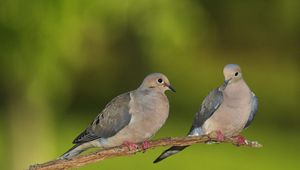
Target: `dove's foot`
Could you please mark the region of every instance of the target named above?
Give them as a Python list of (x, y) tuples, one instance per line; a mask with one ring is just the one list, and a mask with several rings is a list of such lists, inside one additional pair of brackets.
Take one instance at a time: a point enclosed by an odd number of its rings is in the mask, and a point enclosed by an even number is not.
[(236, 143), (238, 146), (245, 145), (246, 144), (246, 140), (243, 136), (239, 135), (235, 136), (232, 137), (232, 138)]
[(218, 142), (223, 142), (225, 139), (225, 137), (223, 133), (219, 130), (215, 132), (216, 134), (216, 138)]
[(145, 150), (151, 147), (151, 146), (150, 142), (146, 140), (146, 142), (145, 140), (142, 144), (142, 149)]
[(133, 150), (138, 148), (138, 145), (134, 143), (127, 141), (126, 141), (122, 144), (126, 146), (127, 146), (129, 150)]

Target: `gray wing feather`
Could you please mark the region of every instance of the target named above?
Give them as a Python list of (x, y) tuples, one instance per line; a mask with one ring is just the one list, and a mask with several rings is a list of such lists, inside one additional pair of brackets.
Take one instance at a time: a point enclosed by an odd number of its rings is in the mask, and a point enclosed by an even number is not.
[(218, 88), (217, 88), (211, 91), (207, 97), (206, 95), (206, 97), (202, 103), (200, 110), (196, 113), (193, 123), (193, 124), (189, 132), (190, 135), (194, 135), (192, 134), (194, 133), (198, 134), (202, 132), (197, 132), (193, 131), (197, 128), (200, 128), (201, 130), (201, 127), (206, 120), (213, 115), (213, 114), (219, 107), (222, 104), (223, 100), (223, 96), (222, 87)]
[(114, 135), (123, 128), (127, 125), (128, 125), (131, 119), (131, 115), (129, 112), (130, 93), (125, 93), (121, 95), (120, 95), (115, 98), (109, 103), (107, 104), (105, 108), (94, 120), (87, 129), (80, 134), (73, 142), (74, 144), (78, 144), (94, 140), (100, 138), (106, 138), (110, 137)]
[(248, 120), (244, 128), (246, 128), (250, 125), (254, 118), (258, 109), (258, 100), (255, 94), (252, 92), (252, 97), (251, 110)]
[[(216, 111), (223, 101), (223, 96), (222, 89), (225, 87), (221, 86), (220, 88), (217, 88), (210, 92), (203, 101), (199, 111), (196, 114), (191, 128), (188, 134), (190, 136), (197, 136), (202, 135), (202, 132), (201, 127), (206, 120), (213, 115), (214, 112)], [(183, 150), (189, 146), (173, 146), (167, 150), (162, 153), (162, 154), (153, 162), (156, 163)]]

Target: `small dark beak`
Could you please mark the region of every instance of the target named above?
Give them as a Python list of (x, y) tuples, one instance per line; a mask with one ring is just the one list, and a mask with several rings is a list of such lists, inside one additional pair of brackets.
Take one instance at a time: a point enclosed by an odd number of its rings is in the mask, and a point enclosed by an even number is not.
[(224, 86), (226, 87), (230, 81), (232, 79), (229, 79), (224, 81)]
[(169, 84), (165, 83), (164, 85), (168, 87), (171, 91), (176, 92), (175, 88), (173, 87)]

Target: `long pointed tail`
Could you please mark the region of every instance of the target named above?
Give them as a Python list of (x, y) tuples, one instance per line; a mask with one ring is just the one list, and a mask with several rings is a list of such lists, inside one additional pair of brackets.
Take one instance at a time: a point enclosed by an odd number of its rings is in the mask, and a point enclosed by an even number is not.
[(189, 146), (172, 146), (172, 147), (164, 151), (153, 163), (157, 163), (168, 157), (173, 155), (183, 150), (187, 147)]
[(84, 151), (85, 151), (86, 148), (82, 147), (82, 146), (81, 144), (77, 144), (75, 145), (66, 152), (61, 156), (57, 159), (70, 159), (78, 155)]

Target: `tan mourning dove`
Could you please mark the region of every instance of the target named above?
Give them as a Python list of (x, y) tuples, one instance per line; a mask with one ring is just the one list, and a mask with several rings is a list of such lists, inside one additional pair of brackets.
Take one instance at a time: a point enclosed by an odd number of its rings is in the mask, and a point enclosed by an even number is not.
[(145, 142), (143, 146), (147, 147), (150, 144), (145, 141), (154, 135), (164, 124), (169, 114), (169, 102), (165, 92), (167, 90), (171, 90), (175, 92), (174, 88), (170, 84), (168, 78), (164, 75), (160, 73), (154, 73), (147, 76), (142, 83), (137, 89), (120, 95), (116, 97), (110, 102), (106, 106), (87, 128), (73, 141), (75, 145), (63, 155), (59, 159), (69, 159), (92, 147), (101, 147), (103, 148), (112, 147), (124, 144), (131, 148), (132, 147), (136, 147), (135, 143)]
[[(188, 134), (190, 136), (198, 136), (211, 133), (215, 131), (218, 135), (218, 139), (221, 140), (225, 137), (230, 137), (234, 136), (239, 144), (245, 144), (245, 139), (241, 136), (239, 134), (242, 130), (249, 126), (252, 121), (254, 117), (258, 107), (258, 103), (257, 99), (255, 95), (250, 89), (244, 80), (242, 76), (241, 70), (239, 66), (235, 64), (229, 64), (225, 66), (223, 71), (225, 79), (224, 84), (210, 92), (208, 96), (204, 100), (199, 111), (196, 114), (191, 128)], [(153, 162), (156, 163), (166, 158), (179, 152), (188, 146), (174, 146), (166, 150)]]

